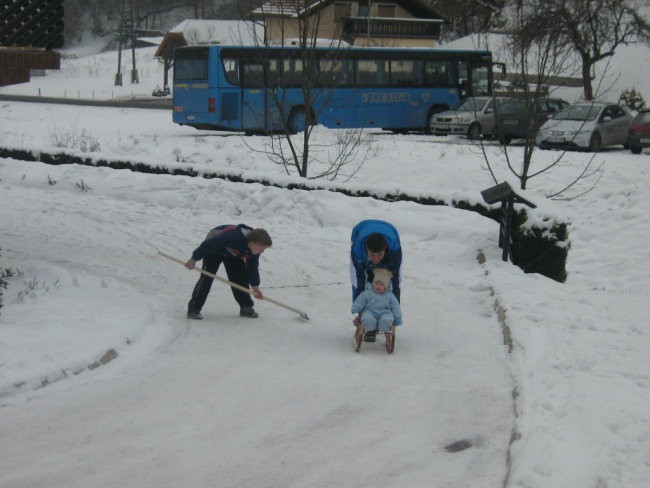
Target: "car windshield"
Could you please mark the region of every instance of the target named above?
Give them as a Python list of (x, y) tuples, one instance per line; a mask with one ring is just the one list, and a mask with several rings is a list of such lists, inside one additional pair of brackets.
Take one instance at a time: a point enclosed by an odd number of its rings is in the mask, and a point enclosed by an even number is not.
[(488, 103), (489, 99), (479, 99), (469, 98), (460, 105), (458, 109), (460, 111), (477, 112), (482, 110), (487, 103)]
[(556, 120), (567, 120), (588, 121), (595, 120), (598, 116), (602, 109), (602, 106), (596, 105), (575, 105), (567, 108), (557, 113), (554, 118)]
[(525, 102), (505, 102), (499, 106), (499, 111), (498, 109), (500, 115), (513, 115), (525, 112), (526, 106)]
[(641, 124), (645, 124), (650, 123), (650, 112), (640, 112), (636, 117), (634, 121), (634, 123)]

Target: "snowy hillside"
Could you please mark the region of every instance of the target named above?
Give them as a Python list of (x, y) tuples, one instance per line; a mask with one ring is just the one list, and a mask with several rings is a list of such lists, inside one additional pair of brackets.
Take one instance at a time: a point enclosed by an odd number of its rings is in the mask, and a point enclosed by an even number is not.
[[(533, 179), (524, 195), (538, 205), (534, 218), (557, 216), (570, 221), (569, 280), (564, 285), (500, 261), (496, 223), (473, 213), (448, 207), (350, 197), (329, 191), (300, 191), (196, 177), (156, 175), (75, 165), (51, 165), (0, 157), (0, 269), (14, 269), (0, 311), (0, 484), (4, 488), (116, 486), (125, 487), (412, 487), (603, 488), (644, 486), (650, 477), (650, 376), (647, 290), (650, 286), (647, 244), (650, 240), (650, 152), (634, 155), (620, 146), (597, 154), (593, 165), (601, 169), (559, 201), (545, 198), (574, 179), (590, 162), (590, 153), (566, 153), (554, 169)], [(2, 102), (1, 146), (140, 160), (158, 165), (228, 172), (286, 182), (298, 179), (270, 161), (263, 151), (269, 139), (175, 126), (168, 111)], [(502, 148), (488, 142), (482, 147), (463, 138), (366, 132), (367, 159), (344, 185), (350, 188), (481, 201), (480, 191), (494, 184), (485, 164), (487, 156), (498, 179), (515, 183)], [(402, 297), (404, 324), (398, 329), (395, 352), (388, 356), (380, 341), (353, 353), (348, 260), (350, 230), (365, 218), (387, 219), (400, 230), (404, 254)], [(257, 300), (258, 320), (241, 318), (228, 288), (215, 282), (200, 322), (185, 319), (187, 303), (198, 274), (157, 255), (158, 248), (186, 260), (213, 225), (241, 223), (268, 228), (275, 244), (261, 256), (262, 289), (268, 296), (308, 312), (308, 324), (288, 310)], [(62, 69), (24, 85), (2, 88), (1, 93), (93, 91), (109, 98), (117, 53), (66, 58)], [(150, 92), (162, 79), (162, 67), (139, 49), (140, 85), (126, 84), (118, 96)], [(323, 151), (336, 142), (336, 132), (317, 127), (314, 140)], [(542, 169), (561, 154), (555, 151), (536, 151), (532, 166)], [(59, 144), (66, 134), (94, 141), (92, 153), (76, 144)], [(510, 163), (517, 168), (524, 148), (509, 147)]]

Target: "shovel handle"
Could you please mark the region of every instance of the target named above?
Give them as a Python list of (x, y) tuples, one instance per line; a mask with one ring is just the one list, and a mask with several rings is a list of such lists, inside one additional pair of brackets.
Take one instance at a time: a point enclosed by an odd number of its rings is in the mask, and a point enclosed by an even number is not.
[[(194, 266), (194, 270), (199, 272), (209, 277), (222, 282), (232, 287), (253, 295), (253, 291), (236, 283), (204, 270), (204, 269)], [(301, 316), (304, 320), (309, 320), (309, 319), (306, 313), (283, 303), (268, 297), (264, 296), (263, 300), (274, 304), (294, 312)], [(176, 257), (170, 255), (158, 250), (158, 254), (162, 256), (185, 266), (186, 262)]]

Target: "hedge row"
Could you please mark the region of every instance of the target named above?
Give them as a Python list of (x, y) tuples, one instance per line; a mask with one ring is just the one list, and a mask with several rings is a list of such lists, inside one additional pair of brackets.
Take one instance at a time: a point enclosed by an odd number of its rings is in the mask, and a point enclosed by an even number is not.
[[(283, 184), (260, 178), (248, 178), (240, 175), (214, 172), (200, 173), (191, 168), (171, 168), (147, 163), (86, 157), (62, 152), (53, 153), (0, 147), (0, 157), (29, 161), (38, 161), (53, 165), (72, 164), (130, 170), (143, 173), (192, 176), (190, 177), (217, 178), (228, 181), (244, 183), (255, 183), (282, 188), (308, 191), (315, 190), (335, 191), (353, 197), (369, 197), (386, 201), (409, 201), (424, 205), (446, 205), (465, 210), (473, 211), (500, 223), (502, 215), (501, 209), (480, 204), (471, 205), (463, 201), (448, 202), (432, 197), (413, 196), (404, 193), (379, 195), (370, 191), (329, 186), (324, 188), (311, 181)], [(527, 272), (540, 274), (561, 282), (566, 281), (566, 261), (569, 249), (568, 238), (568, 224), (555, 221), (549, 222), (549, 227), (544, 228), (534, 227), (530, 228), (523, 226), (527, 219), (527, 211), (522, 208), (515, 214), (511, 247), (512, 262)], [(495, 236), (498, 236), (498, 228), (495, 228)]]

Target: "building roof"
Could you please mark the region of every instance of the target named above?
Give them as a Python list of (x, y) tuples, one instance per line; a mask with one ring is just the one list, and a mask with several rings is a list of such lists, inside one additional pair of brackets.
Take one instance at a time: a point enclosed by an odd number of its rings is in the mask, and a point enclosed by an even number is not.
[(174, 27), (166, 34), (153, 57), (168, 59), (172, 59), (174, 50), (178, 47), (187, 45), (208, 44), (239, 45), (260, 45), (264, 43), (263, 27), (258, 23), (250, 21), (218, 20), (209, 20), (187, 19)]
[(212, 43), (240, 45), (254, 45), (255, 43), (263, 40), (263, 29), (259, 25), (249, 21), (225, 20), (210, 20), (186, 19), (168, 32), (173, 33), (182, 33), (189, 44), (203, 44)]
[[(251, 18), (261, 18), (270, 16), (291, 17), (296, 18), (327, 6), (336, 0), (312, 0), (306, 8), (305, 0), (269, 0), (260, 7), (252, 11)], [(392, 0), (392, 2), (401, 6), (418, 18), (447, 20), (443, 16), (421, 0)]]

